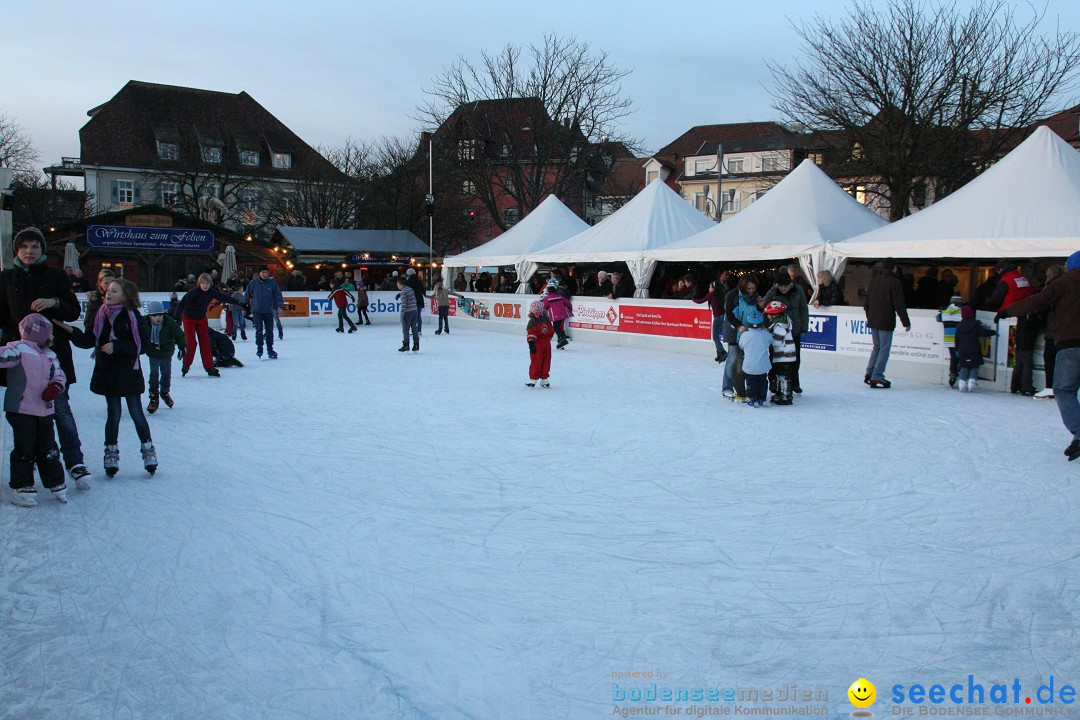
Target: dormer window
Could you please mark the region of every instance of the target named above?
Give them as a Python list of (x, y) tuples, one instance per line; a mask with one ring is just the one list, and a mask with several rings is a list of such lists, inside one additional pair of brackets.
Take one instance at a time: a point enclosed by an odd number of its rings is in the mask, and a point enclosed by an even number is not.
[(215, 146), (202, 146), (202, 160), (206, 163), (221, 163), (222, 159), (222, 148)]
[(241, 164), (247, 166), (258, 166), (260, 159), (260, 152), (253, 150), (241, 150), (239, 156)]
[(291, 154), (287, 153), (281, 153), (275, 152), (272, 156), (272, 167), (279, 169), (291, 169)]
[(177, 143), (158, 141), (157, 143), (157, 147), (159, 158), (165, 160), (177, 160), (179, 156), (179, 148)]

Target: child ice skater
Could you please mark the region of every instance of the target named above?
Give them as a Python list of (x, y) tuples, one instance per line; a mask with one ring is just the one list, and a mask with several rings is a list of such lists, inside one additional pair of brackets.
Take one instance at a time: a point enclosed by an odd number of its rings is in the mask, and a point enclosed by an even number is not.
[(961, 309), (961, 320), (956, 328), (955, 337), (955, 347), (957, 352), (959, 368), (957, 386), (960, 392), (975, 392), (977, 388), (977, 377), (979, 368), (983, 363), (983, 356), (979, 339), (996, 335), (996, 331), (982, 323), (975, 318), (975, 309), (970, 305), (963, 305)]
[(13, 491), (11, 500), (13, 504), (22, 507), (35, 507), (37, 503), (33, 472), (35, 463), (43, 484), (58, 501), (67, 502), (63, 468), (53, 430), (54, 399), (64, 391), (66, 379), (55, 353), (50, 349), (53, 339), (52, 323), (39, 313), (30, 313), (19, 324), (21, 339), (0, 347), (0, 368), (7, 368), (7, 389), (4, 402), (6, 418), (13, 431), (14, 444), (10, 457), (9, 485)]
[(530, 362), (528, 387), (534, 387), (539, 379), (541, 387), (550, 388), (549, 375), (551, 359), (551, 339), (554, 334), (554, 328), (546, 313), (542, 302), (536, 300), (531, 303), (529, 311), (529, 320), (527, 326), (527, 337), (531, 358)]
[(769, 327), (771, 338), (771, 357), (770, 384), (776, 384), (771, 401), (775, 405), (793, 405), (793, 376), (794, 364), (797, 356), (791, 321), (787, 314), (787, 307), (783, 302), (774, 300), (767, 304), (764, 311)]
[(170, 409), (175, 405), (170, 395), (171, 383), (171, 363), (174, 350), (178, 347), (181, 360), (186, 352), (186, 341), (184, 333), (180, 326), (172, 317), (165, 314), (163, 303), (151, 300), (148, 304), (148, 312), (150, 337), (146, 352), (148, 357), (150, 366), (149, 389), (150, 400), (146, 410), (152, 414), (159, 408), (159, 397)]
[(764, 407), (768, 388), (768, 374), (772, 366), (769, 357), (769, 351), (772, 341), (772, 335), (764, 328), (759, 314), (755, 319), (749, 320), (745, 330), (739, 335), (738, 342), (743, 354), (742, 369), (745, 379), (748, 407), (758, 408)]

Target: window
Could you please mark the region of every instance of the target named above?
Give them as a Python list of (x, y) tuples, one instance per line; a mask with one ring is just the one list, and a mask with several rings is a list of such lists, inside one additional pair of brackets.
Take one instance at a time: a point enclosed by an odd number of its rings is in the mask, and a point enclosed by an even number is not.
[(724, 190), (721, 196), (723, 200), (722, 213), (737, 213), (740, 209), (740, 197), (736, 189)]
[(713, 215), (712, 209), (714, 204), (705, 193), (695, 193), (693, 199), (693, 204), (696, 209), (701, 212), (712, 217)]
[(786, 163), (783, 157), (778, 155), (771, 155), (762, 158), (762, 172), (778, 172), (786, 169)]
[(651, 170), (646, 172), (646, 183), (647, 185), (652, 182), (658, 179), (659, 175), (659, 171)]
[(715, 173), (716, 165), (716, 158), (702, 158), (694, 160), (694, 176)]
[(177, 160), (179, 155), (178, 143), (158, 141), (157, 145), (159, 158), (166, 160)]
[(239, 154), (241, 164), (247, 166), (259, 166), (260, 156), (259, 151), (252, 150), (241, 150)]
[(476, 140), (461, 140), (458, 144), (458, 158), (462, 160), (472, 160), (476, 158), (477, 142)]
[(866, 189), (865, 185), (854, 185), (848, 190), (860, 204), (866, 205), (867, 203)]
[(134, 202), (134, 182), (127, 180), (119, 180), (117, 184), (118, 195), (117, 200), (121, 205), (131, 206)]
[(809, 152), (806, 157), (819, 166), (823, 165), (824, 159), (824, 154), (821, 152)]
[(516, 185), (512, 177), (506, 177), (504, 184), (504, 189), (506, 194), (511, 195), (515, 194), (517, 192)]
[(248, 188), (240, 191), (238, 195), (242, 221), (246, 225), (256, 225), (258, 203), (258, 191), (254, 189)]
[(504, 209), (504, 220), (506, 224), (511, 225), (516, 224), (520, 219), (520, 210), (516, 207), (512, 207)]
[(272, 167), (279, 169), (291, 169), (291, 154), (287, 153), (279, 153), (275, 152), (272, 156)]
[(462, 185), (462, 193), (467, 196), (475, 196), (477, 192), (476, 186), (474, 182), (470, 180), (465, 180)]
[(744, 167), (744, 158), (733, 158), (726, 161), (726, 174), (740, 174), (745, 172)]
[(222, 148), (215, 146), (202, 146), (202, 160), (206, 163), (220, 163), (222, 160)]
[(180, 198), (180, 184), (174, 182), (160, 183), (159, 201), (161, 206), (167, 208), (171, 207), (177, 204)]
[(217, 183), (209, 183), (211, 184), (203, 185), (200, 189), (200, 195), (208, 195), (221, 199), (221, 186)]

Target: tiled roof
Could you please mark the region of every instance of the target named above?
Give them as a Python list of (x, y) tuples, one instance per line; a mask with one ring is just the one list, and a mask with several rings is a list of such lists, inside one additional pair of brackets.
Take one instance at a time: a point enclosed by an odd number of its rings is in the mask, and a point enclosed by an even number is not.
[(1080, 104), (1073, 107), (1059, 112), (1043, 120), (1036, 122), (1032, 130), (1039, 126), (1047, 126), (1067, 142), (1074, 144), (1080, 143)]
[(769, 121), (695, 126), (655, 153), (654, 157), (663, 160), (674, 161), (697, 154), (700, 148), (707, 142), (729, 144), (754, 142), (766, 138), (790, 137), (797, 138), (796, 134), (776, 122)]
[[(80, 130), (82, 164), (168, 170), (202, 165), (201, 143), (218, 145), (232, 172), (287, 179), (296, 176), (298, 169), (309, 167), (334, 174), (338, 170), (244, 91), (236, 94), (134, 81), (128, 82), (112, 99), (88, 112), (91, 118)], [(179, 160), (164, 160), (159, 157), (157, 141), (179, 143)], [(259, 165), (255, 167), (241, 166), (238, 155), (240, 149), (260, 150)], [(272, 168), (271, 151), (292, 153), (291, 169)]]

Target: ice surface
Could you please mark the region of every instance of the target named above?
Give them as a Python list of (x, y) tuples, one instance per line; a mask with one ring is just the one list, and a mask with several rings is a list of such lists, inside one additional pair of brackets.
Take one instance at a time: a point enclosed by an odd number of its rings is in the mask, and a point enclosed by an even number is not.
[(828, 687), (833, 712), (847, 714), (846, 687), (859, 676), (875, 681), (881, 699), (891, 683), (1012, 680), (1079, 681), (1076, 616), (1079, 568), (1073, 505), (1080, 469), (1060, 454), (1068, 440), (1053, 403), (993, 393), (965, 395), (935, 385), (899, 382), (890, 391), (869, 390), (858, 376), (803, 369), (804, 393), (792, 408), (751, 409), (720, 400), (721, 369), (710, 358), (577, 343), (554, 355), (551, 389), (526, 388), (528, 356), (524, 337), (464, 328), (437, 338), (427, 326), (420, 353), (398, 353), (400, 330), (385, 323), (342, 336), (327, 328), (289, 328), (277, 361), (255, 360), (253, 342), (237, 344), (245, 369), (223, 369), (221, 380), (174, 369), (174, 407), (150, 417), (161, 468), (152, 480), (142, 471), (133, 427), (126, 417), (121, 430), (121, 473), (109, 482), (101, 470), (105, 402), (89, 393), (90, 359), (81, 353), (72, 403), (94, 479), (89, 494), (72, 490), (66, 507), (45, 497), (33, 511), (0, 504), (0, 711), (5, 718), (422, 718), (531, 719), (611, 717), (613, 672), (662, 670), (670, 686)]

